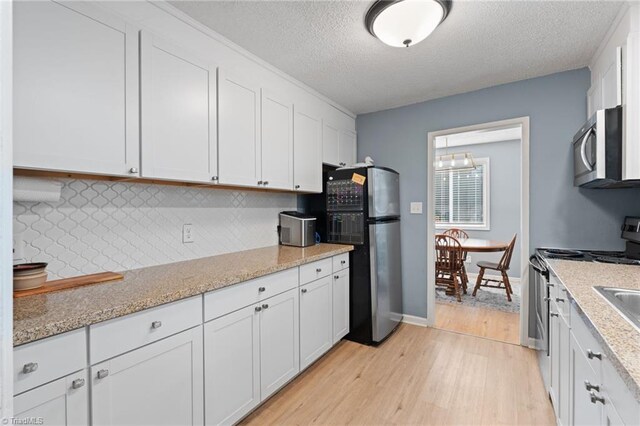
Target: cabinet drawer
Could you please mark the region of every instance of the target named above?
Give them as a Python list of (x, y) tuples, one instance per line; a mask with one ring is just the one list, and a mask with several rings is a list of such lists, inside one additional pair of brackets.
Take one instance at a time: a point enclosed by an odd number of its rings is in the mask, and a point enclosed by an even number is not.
[(201, 296), (196, 296), (187, 299), (163, 305), (119, 318), (90, 326), (90, 363), (94, 364), (137, 348), (198, 325), (202, 323), (202, 305)]
[[(588, 360), (589, 364), (596, 373), (600, 376), (602, 369), (602, 360), (596, 356), (600, 354), (603, 359), (602, 349), (600, 344), (592, 334), (583, 320), (579, 315), (575, 307), (573, 302), (570, 307), (572, 321), (571, 328), (577, 342)], [(594, 355), (589, 355), (591, 353)]]
[(84, 328), (16, 347), (14, 351), (14, 394), (18, 394), (30, 389), (59, 378), (84, 368), (86, 364), (87, 343), (86, 338), (86, 332)]
[(298, 272), (297, 268), (293, 268), (279, 272), (228, 287), (205, 294), (204, 301), (205, 321), (209, 321), (224, 315), (283, 292), (298, 286)]
[(333, 265), (333, 271), (336, 272), (349, 267), (349, 253), (345, 253), (333, 257), (332, 259)]
[(331, 274), (333, 266), (332, 258), (327, 258), (307, 264), (299, 266), (300, 278), (300, 285), (303, 285), (329, 275)]

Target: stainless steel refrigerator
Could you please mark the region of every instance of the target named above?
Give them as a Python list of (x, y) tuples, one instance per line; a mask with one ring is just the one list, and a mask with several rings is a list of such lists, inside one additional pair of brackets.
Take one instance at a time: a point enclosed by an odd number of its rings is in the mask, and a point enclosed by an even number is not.
[(402, 320), (402, 288), (399, 183), (399, 174), (391, 169), (379, 167), (371, 167), (328, 171), (326, 175), (325, 189), (326, 205), (326, 241), (332, 243), (345, 243), (355, 245), (355, 250), (351, 253), (350, 264), (350, 332), (347, 339), (367, 344), (378, 344), (390, 335)]

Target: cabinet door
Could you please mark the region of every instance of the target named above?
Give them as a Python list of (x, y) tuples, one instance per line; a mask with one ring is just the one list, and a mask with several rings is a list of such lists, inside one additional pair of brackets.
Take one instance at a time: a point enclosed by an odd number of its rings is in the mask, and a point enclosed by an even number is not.
[(622, 46), (619, 46), (609, 54), (609, 63), (601, 78), (601, 84), (602, 108), (612, 108), (622, 104)]
[(602, 424), (602, 404), (598, 403), (592, 403), (590, 397), (590, 391), (586, 389), (585, 382), (598, 386), (600, 385), (600, 379), (599, 374), (596, 374), (591, 367), (583, 349), (579, 345), (573, 334), (571, 334), (569, 345), (569, 351), (571, 370), (571, 386), (570, 390), (571, 396), (569, 420), (570, 424), (579, 425), (598, 425)]
[(260, 365), (261, 401), (265, 399), (298, 374), (299, 370), (299, 305), (298, 289), (293, 289), (268, 299), (261, 304), (260, 323)]
[(307, 367), (328, 350), (332, 345), (332, 279), (330, 275), (300, 287), (300, 356), (301, 370)]
[(146, 178), (151, 178), (212, 183), (212, 177), (217, 175), (216, 98), (216, 68), (180, 48), (146, 32), (141, 32), (141, 117), (142, 121), (141, 142), (141, 175)]
[(559, 335), (558, 368), (558, 390), (556, 395), (556, 399), (558, 404), (558, 416), (562, 425), (570, 425), (569, 412), (571, 403), (570, 380), (570, 339), (571, 339), (569, 327), (564, 318), (560, 315), (558, 322)]
[(258, 86), (245, 77), (220, 69), (218, 75), (219, 105), (218, 117), (219, 137), (218, 143), (219, 183), (226, 184), (257, 186), (261, 179), (260, 160), (261, 156), (258, 124), (259, 120), (259, 110), (258, 106), (260, 95)]
[(14, 167), (112, 175), (137, 176), (139, 167), (138, 62), (138, 31), (117, 17), (89, 3), (38, 1), (34, 2), (17, 2), (14, 6)]
[(76, 425), (80, 426), (89, 424), (88, 403), (88, 386), (86, 369), (33, 389), (14, 397), (14, 418), (18, 419), (31, 418), (42, 418), (44, 425), (62, 425), (69, 426)]
[(340, 166), (349, 166), (353, 165), (356, 161), (356, 137), (355, 133), (348, 131), (341, 131), (339, 135), (339, 152)]
[(349, 332), (349, 269), (347, 268), (335, 273), (333, 277), (333, 287), (332, 292), (333, 302), (332, 306), (333, 314), (333, 344), (337, 343), (340, 340)]
[(264, 187), (289, 190), (293, 189), (293, 103), (280, 99), (262, 88), (261, 111), (261, 124), (262, 182)]
[(203, 423), (203, 385), (202, 326), (191, 329), (111, 359), (91, 367), (92, 387), (92, 425), (121, 425), (125, 424), (138, 425), (146, 424), (161, 425), (197, 425)]
[(323, 162), (330, 165), (338, 166), (340, 162), (339, 145), (339, 129), (324, 121), (322, 131), (322, 142)]
[(322, 192), (322, 143), (321, 139), (322, 129), (322, 122), (318, 115), (297, 106), (294, 106), (294, 187), (296, 190), (308, 192)]
[(558, 398), (559, 386), (559, 375), (560, 371), (559, 367), (560, 353), (559, 322), (559, 315), (557, 307), (554, 302), (551, 302), (549, 306), (550, 310), (549, 340), (550, 377), (550, 395), (556, 416), (559, 416), (559, 402)]
[(205, 324), (205, 416), (207, 425), (226, 424), (235, 423), (260, 403), (260, 388), (259, 311), (252, 305), (212, 321)]

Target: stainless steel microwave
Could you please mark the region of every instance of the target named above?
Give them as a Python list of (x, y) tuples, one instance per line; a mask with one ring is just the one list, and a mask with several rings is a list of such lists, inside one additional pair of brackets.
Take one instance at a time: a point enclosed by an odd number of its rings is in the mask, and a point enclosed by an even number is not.
[(582, 127), (575, 135), (573, 139), (574, 186), (597, 188), (607, 187), (621, 180), (622, 176), (622, 150), (623, 128), (623, 111), (622, 106), (613, 108), (598, 110)]

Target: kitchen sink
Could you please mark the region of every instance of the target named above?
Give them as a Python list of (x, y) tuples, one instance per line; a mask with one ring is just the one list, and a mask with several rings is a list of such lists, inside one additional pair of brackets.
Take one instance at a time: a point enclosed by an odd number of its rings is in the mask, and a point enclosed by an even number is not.
[(595, 290), (603, 297), (626, 319), (640, 331), (640, 290), (635, 290), (609, 287), (595, 286)]

